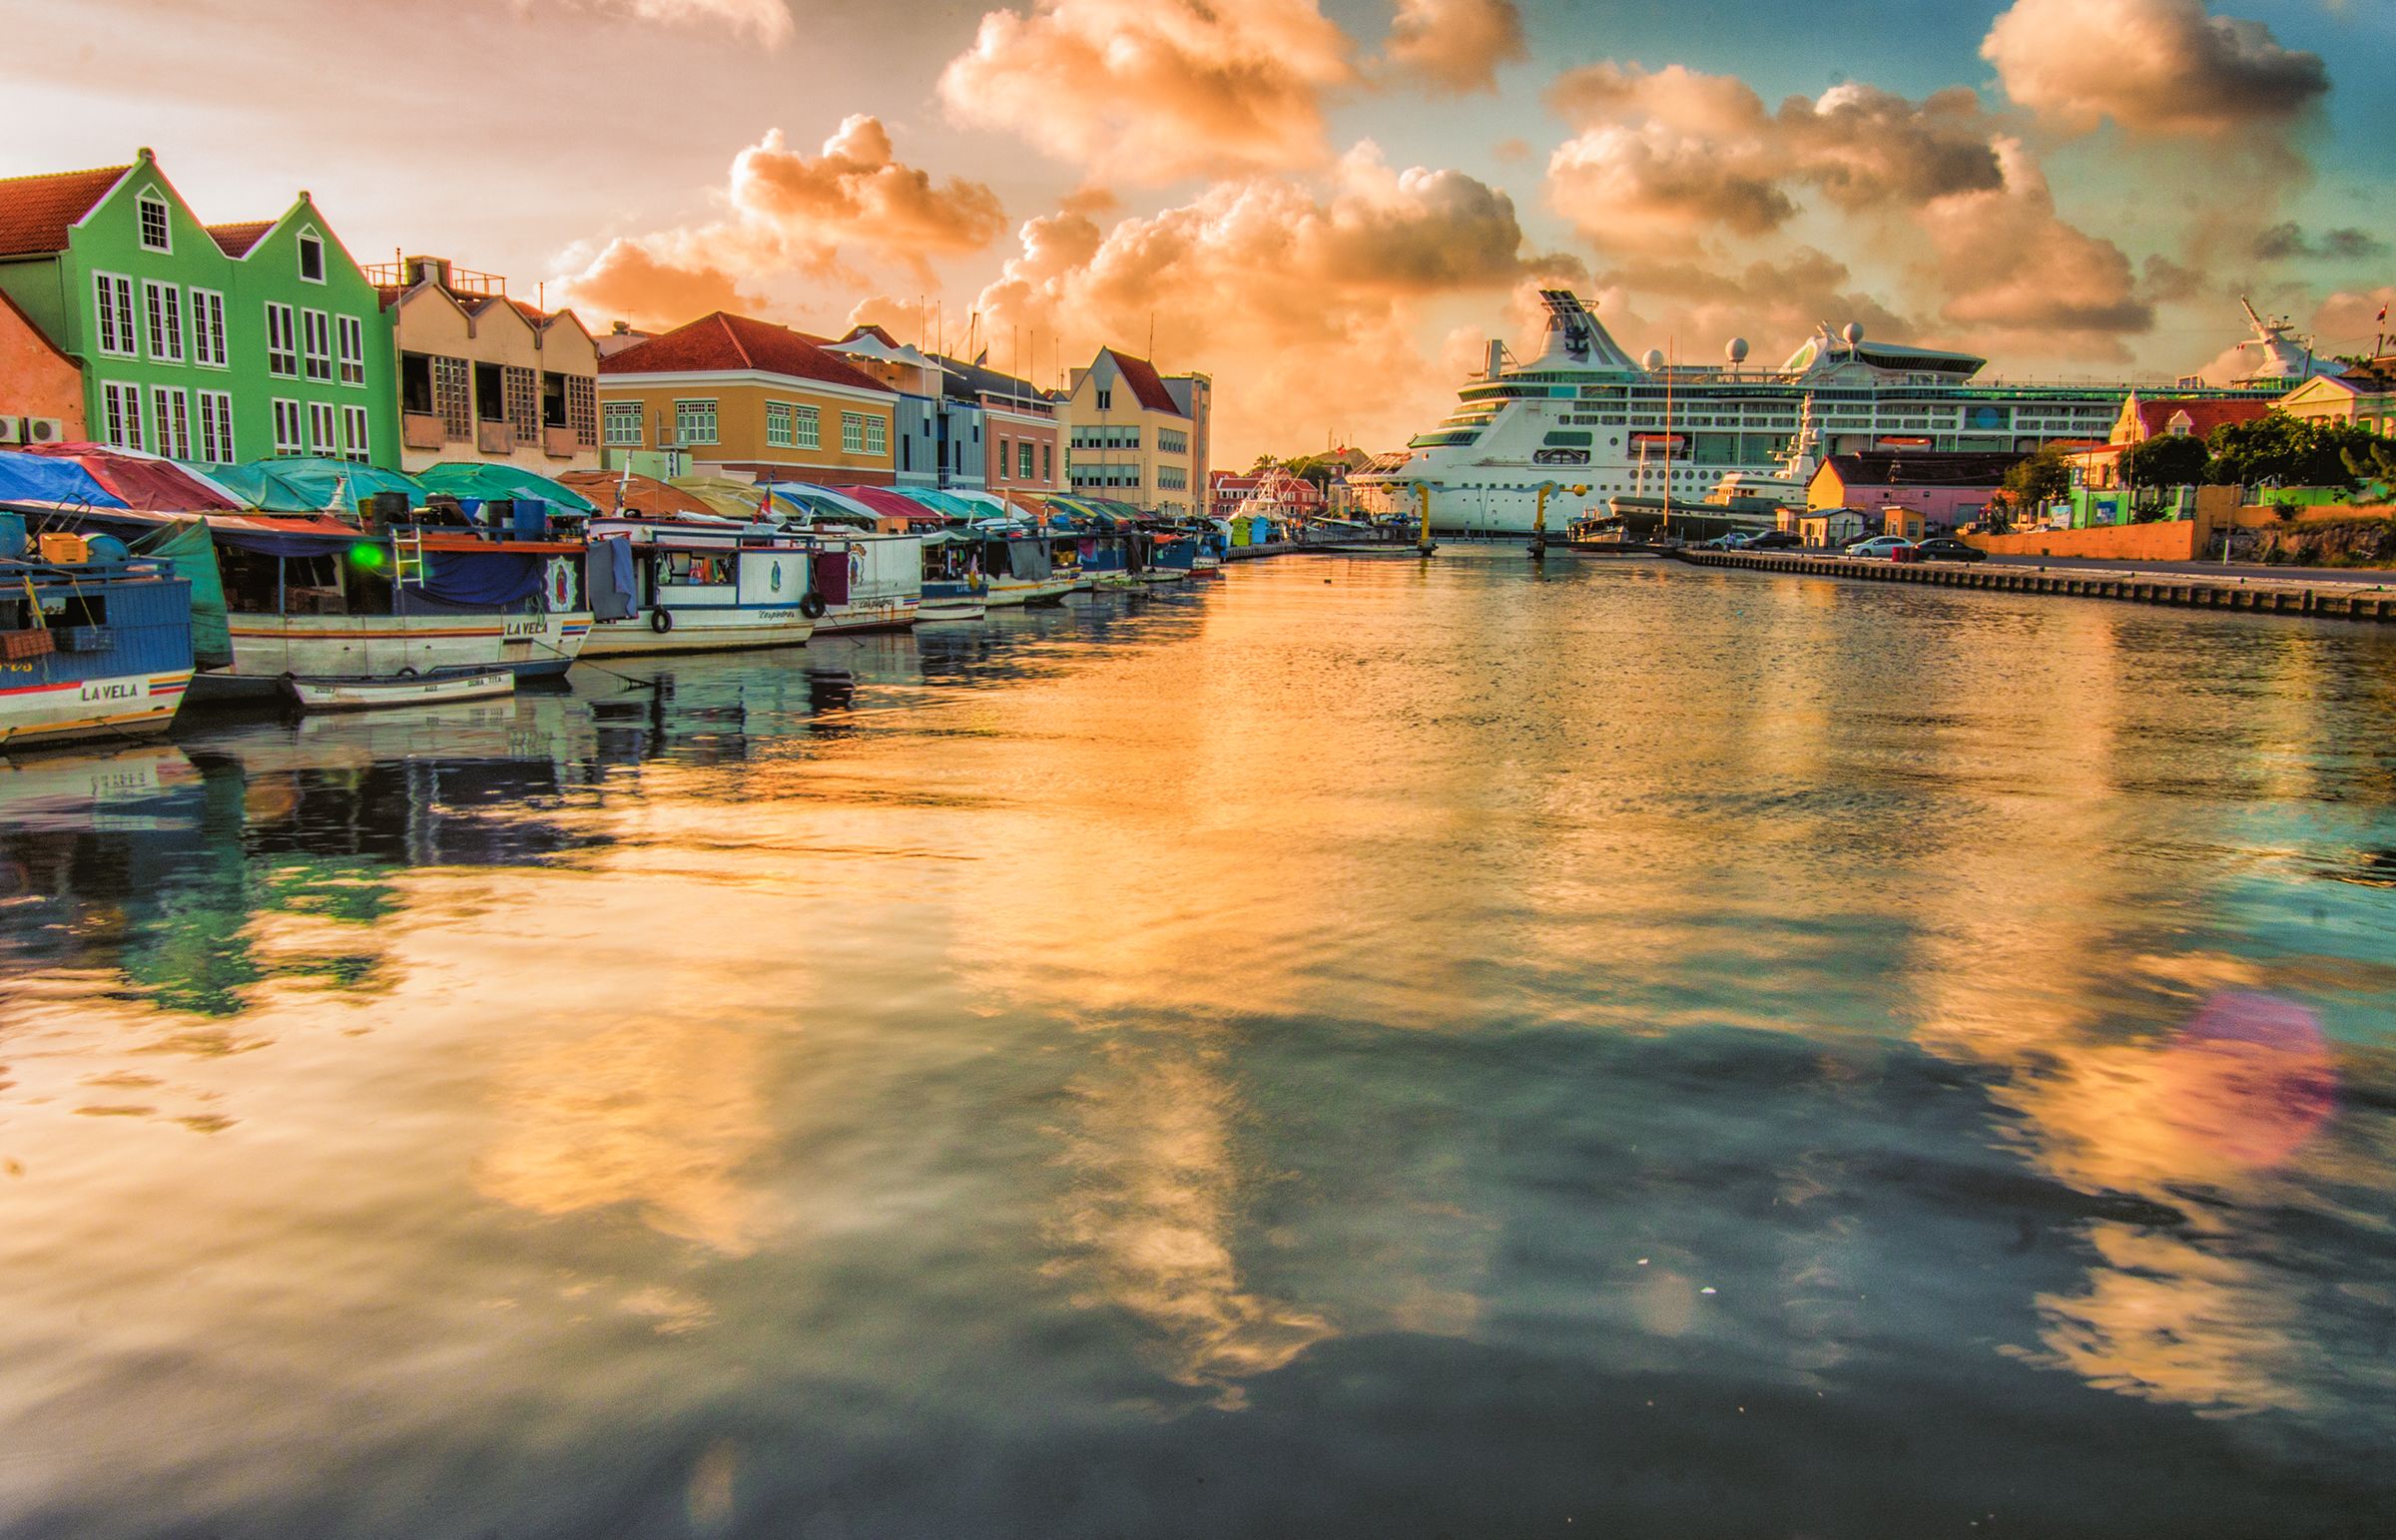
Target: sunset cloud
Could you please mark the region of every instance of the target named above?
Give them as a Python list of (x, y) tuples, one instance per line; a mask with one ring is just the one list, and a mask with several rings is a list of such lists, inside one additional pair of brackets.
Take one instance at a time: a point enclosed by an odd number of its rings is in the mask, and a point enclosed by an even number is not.
[(2130, 261), (2118, 246), (2081, 231), (2060, 218), (2046, 177), (2019, 140), (2000, 139), (1996, 146), (2004, 177), (2000, 188), (1954, 194), (1925, 204), (1918, 218), (1936, 253), (1936, 282), (1944, 296), (1941, 317), (1976, 334), (2030, 334), (2037, 348), (2118, 353), (2120, 336), (2152, 328), (2154, 309), (2140, 294)]
[[(553, 0), (568, 7), (618, 13), (638, 19), (675, 24), (715, 24), (749, 35), (770, 46), (778, 46), (790, 40), (795, 29), (787, 0)], [(533, 0), (517, 0), (520, 5), (529, 5)]]
[(2260, 22), (2208, 14), (2202, 0), (2018, 0), (1994, 22), (1982, 48), (2012, 100), (2068, 128), (2084, 132), (2108, 119), (2135, 135), (2220, 137), (2284, 125), (2316, 105), (2330, 90), (2326, 66), (2317, 54), (2285, 48)]
[(1349, 37), (1310, 0), (1039, 0), (1029, 14), (997, 9), (983, 16), (971, 47), (946, 65), (937, 88), (950, 115), (967, 126), (1011, 132), (1058, 159), (1119, 183), (1154, 186), (1196, 175), (1284, 170), (1320, 164), (1327, 159), (1322, 93), (1356, 79)]
[(852, 115), (814, 156), (791, 148), (778, 128), (735, 156), (725, 192), (726, 218), (611, 243), (561, 282), (571, 302), (603, 314), (645, 319), (685, 319), (713, 308), (757, 307), (752, 296), (788, 275), (854, 284), (864, 280), (851, 261), (851, 253), (902, 268), (928, 283), (930, 258), (982, 251), (1004, 234), (1005, 217), (996, 195), (984, 185), (954, 178), (936, 182), (928, 173), (899, 163), (885, 125), (869, 115)]
[(1529, 58), (1519, 12), (1512, 0), (1397, 0), (1397, 11), (1384, 55), (1393, 72), (1415, 79), (1434, 92), (1460, 94), (1497, 91), (1496, 70), (1500, 66)]

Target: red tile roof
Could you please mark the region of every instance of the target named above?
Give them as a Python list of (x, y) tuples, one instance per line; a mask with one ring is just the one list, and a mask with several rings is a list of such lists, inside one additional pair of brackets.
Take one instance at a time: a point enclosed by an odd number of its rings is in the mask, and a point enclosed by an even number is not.
[(719, 311), (603, 357), (599, 366), (603, 375), (647, 373), (754, 370), (892, 395), (887, 385), (791, 329), (767, 322)]
[(0, 257), (64, 251), (70, 230), (133, 169), (130, 165), (84, 171), (0, 180)]
[(209, 234), (229, 257), (244, 257), (275, 225), (275, 220), (218, 225), (207, 227)]
[(1135, 397), (1145, 409), (1180, 415), (1181, 409), (1150, 362), (1128, 356), (1111, 348), (1106, 350), (1131, 388)]
[(2206, 439), (2216, 427), (2259, 419), (2270, 411), (2274, 403), (2262, 400), (2160, 398), (2138, 400), (2138, 419), (2149, 437), (2165, 436), (2169, 431), (2172, 419), (2184, 411), (2189, 418), (2191, 436)]

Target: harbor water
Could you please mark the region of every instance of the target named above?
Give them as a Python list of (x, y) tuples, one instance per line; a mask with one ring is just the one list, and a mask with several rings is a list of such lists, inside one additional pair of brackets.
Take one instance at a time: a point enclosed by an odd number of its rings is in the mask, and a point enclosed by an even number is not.
[(1538, 572), (1512, 546), (1411, 560), (1288, 558), (1166, 593), (773, 653), (579, 668), (565, 691), (367, 719), (187, 718), (171, 745), (0, 761), (0, 1535), (17, 1536), (2334, 1536), (2396, 1529), (2396, 640), (2360, 626), (1559, 557)]

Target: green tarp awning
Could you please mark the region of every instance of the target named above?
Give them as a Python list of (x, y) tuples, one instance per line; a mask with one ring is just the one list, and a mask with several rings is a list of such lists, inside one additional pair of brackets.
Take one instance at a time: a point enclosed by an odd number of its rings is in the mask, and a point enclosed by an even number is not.
[(598, 512), (596, 504), (559, 481), (510, 465), (481, 462), (443, 462), (425, 470), (415, 478), (427, 492), (441, 493), (463, 500), (538, 499), (558, 508), (587, 515)]

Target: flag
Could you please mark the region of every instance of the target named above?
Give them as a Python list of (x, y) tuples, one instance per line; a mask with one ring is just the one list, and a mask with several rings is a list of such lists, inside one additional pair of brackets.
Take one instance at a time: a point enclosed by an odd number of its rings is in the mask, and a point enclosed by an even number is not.
[(2389, 304), (2383, 303), (2378, 313), (2377, 320), (2380, 324), (2387, 322), (2389, 311)]

